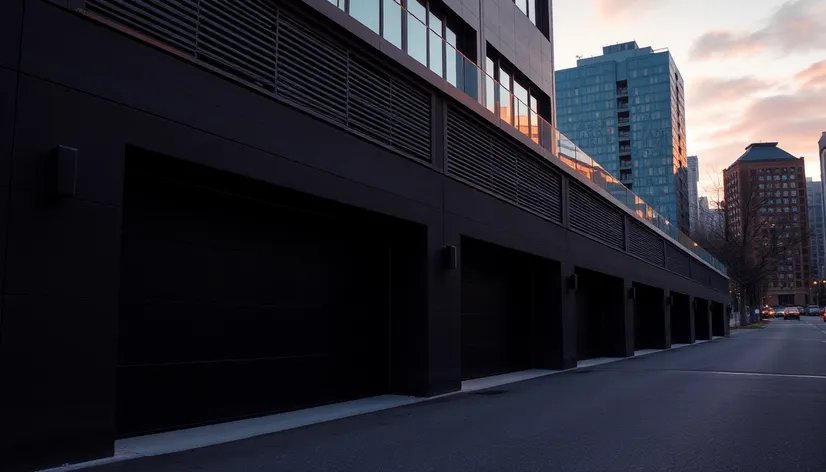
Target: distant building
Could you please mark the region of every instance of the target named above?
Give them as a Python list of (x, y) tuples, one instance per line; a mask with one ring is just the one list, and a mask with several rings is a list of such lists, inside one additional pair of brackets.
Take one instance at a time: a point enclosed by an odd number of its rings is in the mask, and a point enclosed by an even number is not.
[[(780, 255), (776, 270), (769, 279), (767, 290), (767, 304), (809, 304), (809, 288), (812, 282), (808, 239), (809, 231), (805, 170), (803, 158), (797, 158), (778, 147), (776, 142), (768, 143), (753, 143), (746, 148), (746, 152), (724, 171), (725, 211), (726, 232), (728, 237), (761, 238), (763, 243), (779, 250)], [(785, 251), (780, 248), (788, 246)]]
[(724, 232), (724, 214), (722, 209), (714, 208), (710, 208), (708, 197), (703, 196), (698, 198), (698, 232), (713, 233), (717, 233), (717, 235), (722, 236)]
[(826, 233), (824, 226), (824, 212), (823, 189), (821, 181), (815, 181), (809, 176), (806, 183), (808, 202), (808, 210), (811, 235), (811, 268), (813, 281), (820, 281), (826, 278), (826, 251), (824, 251), (824, 240)]
[(578, 60), (576, 67), (555, 72), (557, 124), (560, 131), (684, 233), (690, 233), (689, 199), (687, 180), (684, 91), (683, 80), (668, 50), (656, 51), (649, 47), (640, 48), (634, 41), (603, 47), (603, 55)]
[(698, 230), (699, 222), (698, 184), (699, 180), (699, 165), (697, 156), (687, 156), (687, 178), (688, 194), (689, 216), (690, 229), (692, 233)]

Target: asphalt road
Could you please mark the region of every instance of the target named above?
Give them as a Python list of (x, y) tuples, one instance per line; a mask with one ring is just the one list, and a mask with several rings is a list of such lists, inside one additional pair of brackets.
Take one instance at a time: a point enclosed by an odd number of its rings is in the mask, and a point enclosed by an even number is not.
[(102, 472), (350, 471), (354, 472), (427, 471), (540, 471), (544, 472), (591, 471), (776, 471), (826, 471), (826, 324), (820, 318), (805, 317), (800, 321), (776, 320), (763, 330), (736, 330), (731, 338), (538, 379), (474, 394), (461, 394), (401, 408), (187, 452), (111, 464), (90, 470)]

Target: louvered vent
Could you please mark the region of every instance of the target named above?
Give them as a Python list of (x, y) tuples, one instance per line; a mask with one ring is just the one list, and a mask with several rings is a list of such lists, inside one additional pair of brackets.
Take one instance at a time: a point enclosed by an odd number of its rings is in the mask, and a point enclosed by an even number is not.
[(152, 0), (86, 0), (86, 7), (88, 11), (117, 22), (151, 38), (188, 54), (194, 55), (196, 50), (196, 34), (198, 22), (198, 2), (185, 0), (166, 1)]
[(427, 162), (431, 162), (431, 93), (380, 67), (378, 63), (343, 47), (342, 42), (282, 10), (265, 0), (166, 0), (86, 0), (87, 11), (125, 26), (157, 42), (166, 45), (304, 108), (312, 111), (408, 155)]
[(671, 244), (667, 244), (667, 269), (678, 274), (686, 277), (690, 277), (690, 256), (677, 247)]
[(280, 97), (288, 99), (341, 123), (347, 123), (347, 76), (348, 52), (338, 45), (295, 20), (282, 14), (280, 18), (278, 30), (278, 64), (276, 92)]
[(276, 63), (275, 52), (277, 11), (269, 3), (259, 0), (249, 0), (242, 2), (233, 2), (232, 8), (227, 8), (226, 0), (200, 0), (200, 19), (197, 37), (197, 57), (222, 68), (228, 68), (240, 72), (250, 81), (271, 90), (274, 86)]
[(391, 143), (394, 148), (406, 151), (423, 160), (431, 161), (431, 94), (401, 79), (393, 78), (391, 83), (393, 96), (392, 107), (392, 138)]
[(480, 122), (478, 118), (470, 116), (450, 106), (448, 110), (447, 131), (447, 171), (449, 175), (459, 178), (515, 205), (555, 222), (561, 222), (561, 176), (538, 161), (516, 145), (512, 144), (495, 129)]
[(632, 220), (629, 229), (629, 252), (634, 255), (661, 267), (665, 265), (665, 261), (663, 240), (641, 224)]
[(698, 261), (693, 260), (690, 262), (691, 266), (691, 278), (695, 281), (704, 285), (709, 285), (709, 270), (705, 265)]
[(366, 63), (356, 58), (352, 58), (350, 62), (350, 78), (349, 123), (353, 128), (382, 141), (390, 143), (393, 129), (392, 124), (392, 84), (390, 78)]
[(618, 209), (614, 208), (592, 192), (573, 180), (570, 182), (569, 203), (569, 223), (571, 228), (579, 231), (618, 249), (624, 249), (624, 229), (623, 216)]

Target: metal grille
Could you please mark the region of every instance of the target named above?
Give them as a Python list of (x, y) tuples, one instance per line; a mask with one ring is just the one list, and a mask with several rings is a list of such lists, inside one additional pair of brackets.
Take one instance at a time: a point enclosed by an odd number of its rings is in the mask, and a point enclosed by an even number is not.
[(513, 204), (554, 222), (561, 222), (561, 176), (554, 171), (543, 165), (530, 155), (500, 136), (498, 130), (483, 124), (476, 118), (450, 107), (448, 111), (447, 124), (447, 174), (457, 177)]
[(391, 78), (391, 88), (393, 97), (391, 114), (392, 120), (392, 128), (391, 143), (393, 147), (406, 151), (426, 161), (431, 161), (431, 94), (398, 78)]
[(664, 247), (663, 240), (639, 223), (631, 220), (629, 230), (629, 252), (634, 255), (659, 266), (664, 266), (665, 262)]
[(166, 1), (162, 0), (86, 0), (86, 10), (112, 20), (160, 42), (180, 50), (186, 53), (194, 55), (196, 50), (196, 35), (198, 19), (198, 2), (187, 0)]
[(390, 143), (392, 134), (392, 84), (390, 78), (375, 69), (368, 64), (353, 57), (350, 62), (349, 73), (350, 82), (349, 111), (349, 122), (352, 127), (384, 142)]
[(208, 62), (227, 67), (243, 74), (251, 81), (263, 87), (272, 89), (275, 81), (275, 53), (277, 12), (270, 4), (257, 0), (249, 0), (242, 2), (236, 2), (232, 9), (227, 9), (224, 0), (200, 0), (200, 20), (198, 24), (197, 47), (197, 57)]
[(298, 105), (418, 159), (431, 162), (431, 93), (382, 68), (359, 54), (343, 47), (342, 42), (325, 33), (317, 26), (309, 26), (306, 22), (265, 0), (86, 0), (88, 11), (129, 28), (163, 45), (170, 47)]
[(709, 276), (710, 269), (709, 269), (703, 264), (695, 260), (691, 260), (691, 278), (695, 281), (704, 285), (710, 285)]
[(618, 249), (624, 249), (624, 219), (622, 214), (591, 191), (573, 180), (570, 182), (569, 203), (569, 223), (571, 228), (588, 235)]
[(278, 67), (276, 87), (276, 94), (299, 104), (341, 123), (347, 123), (348, 54), (346, 50), (299, 22), (282, 14), (279, 19), (278, 36)]
[(671, 244), (667, 244), (667, 269), (683, 276), (690, 277), (690, 257), (682, 251), (682, 250)]

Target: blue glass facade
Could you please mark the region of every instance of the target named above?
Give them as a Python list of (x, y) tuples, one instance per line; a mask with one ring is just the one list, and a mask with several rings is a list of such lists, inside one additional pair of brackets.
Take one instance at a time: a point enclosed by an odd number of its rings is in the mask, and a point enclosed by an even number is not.
[(689, 233), (689, 220), (683, 83), (682, 78), (669, 52), (655, 52), (650, 48), (638, 48), (634, 42), (606, 48), (602, 56), (579, 60), (577, 67), (556, 72), (556, 98), (558, 129), (648, 203), (658, 212), (685, 232)]

